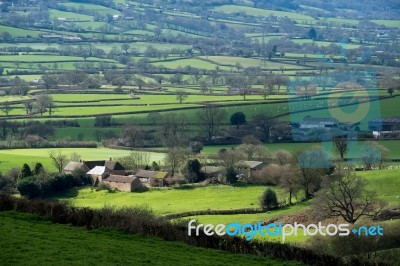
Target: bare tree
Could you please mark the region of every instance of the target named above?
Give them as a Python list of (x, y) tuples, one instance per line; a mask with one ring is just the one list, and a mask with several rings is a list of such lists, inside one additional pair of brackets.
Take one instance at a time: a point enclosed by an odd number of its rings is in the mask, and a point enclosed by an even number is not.
[(47, 90), (54, 88), (57, 88), (58, 84), (58, 77), (56, 75), (44, 74), (46, 75), (42, 75), (41, 78), (43, 82), (43, 87)]
[(125, 127), (122, 132), (122, 138), (127, 141), (130, 145), (131, 147), (135, 147), (138, 145), (140, 145), (143, 140), (143, 130), (140, 128), (136, 126), (127, 126), (129, 127)]
[(36, 108), (37, 110), (41, 115), (48, 110), (50, 117), (52, 114), (52, 112), (55, 106), (53, 98), (49, 95), (43, 94), (36, 97)]
[(68, 160), (67, 156), (64, 154), (62, 154), (60, 150), (56, 152), (55, 151), (51, 151), (49, 154), (50, 159), (51, 159), (53, 164), (57, 169), (59, 173), (63, 173), (62, 172)]
[(13, 109), (13, 108), (10, 102), (7, 101), (3, 103), (0, 108), (1, 108), (2, 112), (4, 112), (6, 115), (7, 117), (9, 114)]
[(293, 155), (289, 152), (285, 150), (279, 150), (275, 152), (275, 156), (274, 156), (276, 161), (279, 165), (283, 165), (290, 164), (290, 163), (293, 159)]
[(366, 170), (371, 170), (374, 165), (376, 165), (381, 169), (389, 151), (388, 149), (377, 142), (372, 141), (368, 141), (363, 147), (361, 150), (361, 159), (363, 163)]
[(277, 119), (271, 116), (266, 114), (260, 113), (261, 114), (256, 114), (253, 118), (252, 122), (256, 127), (259, 131), (263, 133), (265, 141), (268, 143), (269, 142), (270, 134), (271, 127), (277, 124)]
[(305, 194), (305, 198), (308, 199), (312, 197), (314, 192), (318, 190), (321, 184), (322, 178), (325, 174), (329, 172), (332, 167), (331, 163), (326, 153), (320, 148), (320, 147), (316, 146), (302, 152), (295, 153), (294, 156), (295, 165), (298, 167), (297, 175), (299, 184), (303, 189)]
[(176, 98), (179, 102), (181, 105), (183, 102), (188, 96), (187, 92), (186, 92), (183, 90), (177, 90), (176, 93)]
[(338, 136), (334, 138), (334, 143), (337, 150), (340, 154), (342, 160), (344, 158), (344, 154), (347, 150), (348, 143), (347, 142), (347, 137), (345, 136)]
[(279, 186), (283, 188), (288, 194), (289, 192), (289, 204), (292, 204), (292, 197), (295, 193), (299, 191), (300, 188), (299, 185), (295, 171), (291, 165), (283, 165), (280, 170), (281, 176), (280, 180), (279, 181)]
[(327, 187), (317, 194), (316, 208), (320, 214), (328, 218), (331, 217), (341, 217), (347, 222), (354, 224), (361, 216), (372, 216), (383, 206), (377, 201), (375, 192), (370, 191), (366, 189), (367, 181), (353, 172), (349, 172), (342, 176), (338, 177), (327, 185)]
[(28, 114), (32, 113), (33, 107), (32, 101), (27, 101), (25, 102), (24, 103), (24, 108), (26, 112), (26, 114)]
[(187, 161), (190, 155), (190, 151), (187, 149), (178, 147), (174, 147), (169, 149), (168, 148), (168, 152), (165, 158), (165, 164), (170, 167), (170, 171), (172, 175), (173, 176), (182, 163)]
[(187, 116), (183, 113), (168, 113), (162, 116), (160, 135), (164, 145), (171, 147), (183, 146), (186, 142), (185, 134), (187, 125)]
[(199, 117), (203, 131), (207, 136), (208, 143), (209, 142), (211, 142), (213, 136), (217, 134), (221, 125), (223, 121), (226, 117), (226, 111), (223, 109), (214, 105), (207, 105), (206, 107), (202, 109), (197, 112), (197, 116)]

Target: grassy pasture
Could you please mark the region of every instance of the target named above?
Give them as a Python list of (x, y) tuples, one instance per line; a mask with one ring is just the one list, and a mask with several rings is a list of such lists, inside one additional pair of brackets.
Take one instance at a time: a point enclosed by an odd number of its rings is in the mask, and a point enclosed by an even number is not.
[[(6, 26), (2, 25), (0, 25), (0, 32), (6, 32), (10, 33), (13, 37), (24, 37), (28, 36), (37, 37), (40, 35), (38, 34), (43, 34), (43, 32), (34, 30), (30, 30), (13, 27)], [(15, 46), (17, 45), (11, 44), (9, 45), (13, 46)], [(22, 45), (27, 46), (26, 44), (22, 44)], [(0, 44), (1, 47), (4, 44)]]
[(399, 28), (400, 26), (400, 20), (372, 20), (372, 22), (379, 24), (384, 25), (388, 27), (395, 27)]
[(52, 9), (49, 10), (51, 18), (55, 19), (59, 18), (63, 18), (73, 20), (90, 20), (90, 21), (94, 18), (91, 16), (70, 12), (63, 11)]
[(210, 70), (215, 70), (216, 66), (218, 65), (214, 64), (204, 61), (197, 59), (177, 59), (179, 60), (167, 61), (162, 61), (151, 64), (158, 66), (163, 66), (167, 68), (175, 69), (181, 67), (190, 66), (196, 68)]
[[(156, 214), (163, 214), (176, 213), (188, 211), (213, 209), (217, 210), (226, 209), (253, 208), (259, 207), (259, 198), (267, 187), (263, 186), (250, 186), (240, 187), (221, 185), (216, 186), (212, 186), (182, 189), (153, 189), (144, 193), (110, 193), (106, 191), (96, 191), (90, 188), (85, 188), (77, 190), (77, 196), (75, 191), (70, 191), (71, 195), (58, 197), (58, 199), (64, 200), (75, 206), (86, 206), (94, 208), (100, 208), (106, 205), (120, 207), (137, 205), (150, 207)], [(286, 198), (287, 195), (281, 189), (273, 187), (280, 198)]]
[(360, 45), (358, 44), (337, 43), (333, 42), (321, 41), (314, 41), (310, 39), (292, 39), (293, 42), (299, 44), (311, 43), (317, 45), (325, 47), (331, 45), (331, 44), (335, 44), (343, 47), (349, 49), (356, 49), (360, 47)]
[(105, 7), (100, 5), (84, 3), (62, 3), (63, 6), (75, 8), (81, 10), (79, 9), (84, 9), (98, 12), (102, 14), (106, 14), (117, 15), (121, 13), (117, 10)]
[(315, 19), (309, 16), (296, 13), (281, 11), (262, 9), (244, 6), (232, 5), (222, 5), (224, 6), (219, 6), (212, 9), (215, 11), (230, 14), (241, 12), (243, 12), (249, 15), (258, 16), (273, 16), (284, 17), (286, 16), (290, 18), (295, 20), (299, 20), (314, 21)]
[[(74, 62), (79, 61), (83, 61), (85, 60), (81, 57), (73, 56), (66, 56), (50, 55), (42, 56), (44, 55), (21, 54), (19, 55), (5, 55), (0, 58), (0, 62), (13, 62), (17, 61), (24, 62), (55, 62), (59, 63), (61, 61), (67, 61)], [(115, 62), (114, 60), (97, 58), (90, 57), (86, 59), (88, 60), (86, 61), (94, 61), (111, 62)]]
[(400, 206), (400, 190), (399, 192), (400, 185), (399, 170), (394, 169), (392, 170), (380, 170), (368, 171), (357, 173), (368, 180), (368, 186), (371, 190), (375, 190), (379, 199), (384, 201), (388, 203), (387, 208), (394, 208)]
[(1, 212), (0, 217), (0, 232), (3, 237), (0, 240), (0, 244), (3, 248), (0, 254), (0, 261), (5, 265), (125, 265), (181, 265), (186, 264), (190, 261), (190, 265), (213, 265), (216, 257), (218, 257), (218, 262), (214, 265), (301, 265), (300, 263), (279, 261), (279, 260), (246, 255), (234, 254), (215, 250), (193, 247), (179, 242), (167, 242), (159, 238), (152, 238), (135, 235), (129, 235), (112, 230), (101, 229), (89, 230), (79, 227), (74, 227), (66, 225), (54, 224), (38, 216), (11, 212)]
[[(64, 148), (60, 149), (18, 149), (0, 150), (0, 172), (4, 173), (15, 167), (20, 168), (25, 162), (32, 166), (37, 162), (41, 162), (49, 171), (54, 171), (56, 170), (52, 164), (49, 156), (49, 152), (61, 150), (63, 154), (65, 154), (69, 157), (73, 153), (77, 153), (82, 156), (82, 160), (106, 160), (110, 158), (116, 158), (126, 156), (130, 154), (130, 151), (124, 150), (118, 150), (103, 148)], [(158, 153), (149, 152), (150, 158), (150, 162), (154, 161), (158, 162), (163, 163), (164, 158), (164, 154)]]

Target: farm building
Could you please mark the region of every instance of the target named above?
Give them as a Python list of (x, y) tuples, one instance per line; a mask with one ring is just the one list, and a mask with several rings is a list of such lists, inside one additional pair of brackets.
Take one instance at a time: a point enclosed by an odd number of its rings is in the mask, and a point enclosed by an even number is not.
[(153, 186), (164, 186), (165, 177), (166, 179), (168, 176), (168, 172), (153, 171), (143, 170), (139, 170), (135, 175), (139, 180), (145, 184), (147, 184)]
[(104, 179), (111, 174), (111, 170), (104, 166), (95, 166), (94, 168), (87, 172), (87, 176), (88, 174), (91, 178), (93, 185), (94, 186), (95, 186), (102, 182), (103, 178)]
[(224, 169), (223, 167), (211, 166), (202, 166), (200, 170), (201, 173), (204, 174), (205, 178), (219, 177), (217, 176), (222, 173)]
[(244, 176), (250, 177), (253, 171), (260, 170), (265, 164), (264, 162), (258, 161), (250, 161), (242, 160), (234, 164), (234, 166), (237, 170), (240, 173), (246, 175)]
[(111, 175), (104, 179), (103, 179), (102, 183), (107, 184), (112, 188), (121, 191), (126, 192), (130, 192), (134, 191), (143, 187), (142, 183), (137, 177), (133, 176), (112, 175)]
[(102, 166), (106, 167), (110, 170), (110, 174), (119, 175), (125, 175), (125, 169), (119, 162), (113, 161), (111, 159), (107, 161), (106, 160), (96, 161), (86, 161), (84, 162), (89, 169), (92, 169), (97, 166)]
[(305, 117), (301, 123), (300, 121), (300, 128), (303, 129), (323, 128), (337, 128), (339, 124), (338, 120), (333, 118), (321, 118)]
[(76, 171), (81, 171), (86, 173), (87, 172), (90, 170), (85, 163), (81, 162), (77, 162), (71, 161), (64, 167), (64, 172), (67, 174), (71, 174)]
[(368, 126), (369, 126), (369, 130), (373, 131), (377, 131), (379, 132), (384, 131), (388, 132), (389, 131), (396, 131), (400, 130), (400, 116), (394, 116), (396, 117), (380, 118), (376, 118), (373, 120), (369, 121)]

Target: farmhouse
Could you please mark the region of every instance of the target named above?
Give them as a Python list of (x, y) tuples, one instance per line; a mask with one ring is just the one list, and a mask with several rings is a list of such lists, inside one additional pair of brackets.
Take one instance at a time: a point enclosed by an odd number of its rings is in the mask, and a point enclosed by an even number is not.
[(81, 162), (77, 162), (71, 161), (64, 167), (64, 172), (67, 174), (72, 174), (73, 172), (80, 171), (85, 172), (85, 173), (89, 171), (90, 170), (85, 163)]
[(95, 186), (102, 182), (103, 180), (104, 179), (111, 174), (111, 170), (104, 166), (95, 166), (94, 168), (87, 172), (87, 176), (88, 174), (91, 178), (93, 186)]
[(103, 166), (107, 167), (110, 171), (110, 174), (119, 175), (125, 175), (125, 169), (119, 162), (113, 161), (111, 159), (107, 161), (103, 160), (99, 161), (86, 161), (84, 162), (89, 169), (92, 169), (97, 166)]
[(323, 128), (337, 128), (339, 124), (338, 120), (333, 118), (321, 118), (305, 117), (301, 123), (300, 121), (300, 128), (303, 129)]
[(224, 169), (223, 167), (211, 166), (203, 166), (202, 168), (201, 166), (200, 172), (207, 178), (218, 177), (218, 175), (222, 173)]
[(234, 166), (237, 170), (240, 173), (246, 175), (244, 176), (250, 177), (253, 171), (260, 170), (265, 164), (264, 162), (258, 161), (250, 161), (242, 160), (234, 164)]
[(164, 186), (165, 180), (168, 176), (168, 172), (153, 171), (143, 170), (139, 170), (135, 175), (139, 180), (145, 184), (147, 184), (153, 186)]
[(143, 187), (142, 183), (137, 177), (133, 176), (112, 175), (111, 175), (104, 179), (103, 179), (102, 183), (107, 184), (112, 188), (117, 190), (126, 192), (130, 192), (134, 191)]
[(369, 130), (374, 131), (393, 131), (400, 130), (400, 116), (393, 116), (395, 117), (383, 118), (376, 118), (373, 120), (369, 121), (368, 126), (369, 126)]

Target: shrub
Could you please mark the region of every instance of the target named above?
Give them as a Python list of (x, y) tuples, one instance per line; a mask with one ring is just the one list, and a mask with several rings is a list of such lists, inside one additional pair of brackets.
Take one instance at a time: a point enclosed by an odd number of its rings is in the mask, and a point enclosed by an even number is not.
[(42, 191), (40, 185), (36, 182), (35, 177), (31, 176), (32, 177), (27, 177), (23, 179), (20, 179), (17, 183), (17, 188), (21, 195), (25, 196), (29, 198), (35, 198), (40, 196)]
[(236, 183), (238, 179), (237, 174), (234, 168), (232, 167), (228, 167), (226, 171), (226, 182), (230, 184)]
[(21, 179), (32, 176), (32, 172), (28, 164), (24, 163), (22, 167), (18, 178)]
[(269, 209), (277, 207), (278, 205), (277, 195), (276, 195), (275, 191), (274, 191), (269, 188), (267, 189), (266, 189), (261, 198), (261, 207)]

